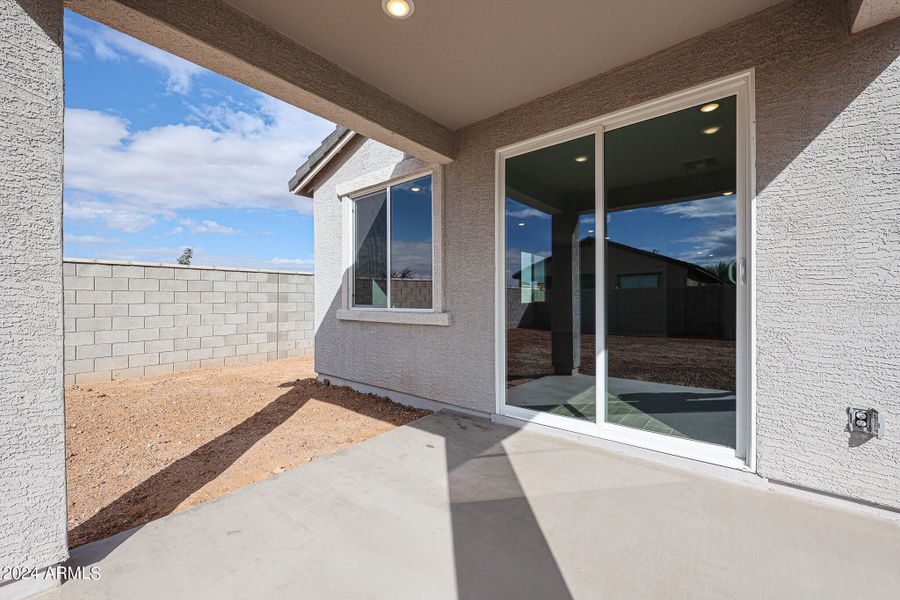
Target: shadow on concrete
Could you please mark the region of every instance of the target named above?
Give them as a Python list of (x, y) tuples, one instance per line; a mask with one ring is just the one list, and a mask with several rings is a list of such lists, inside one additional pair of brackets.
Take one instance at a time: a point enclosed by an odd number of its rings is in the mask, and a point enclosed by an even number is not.
[[(406, 425), (444, 438), (458, 599), (488, 599), (492, 600), (534, 598), (566, 600), (572, 596), (502, 443), (504, 439), (517, 430), (504, 427), (487, 427), (489, 422), (454, 414), (455, 425), (462, 430), (473, 427), (484, 431), (482, 435), (450, 435), (427, 418)], [(323, 335), (326, 330), (338, 323), (335, 312), (341, 307), (342, 297), (339, 291), (332, 299), (327, 313), (316, 336), (316, 357), (321, 344), (335, 342), (342, 351), (348, 360), (358, 348), (353, 347), (352, 338)], [(348, 282), (349, 272), (345, 271), (341, 282)]]
[(502, 443), (515, 429), (489, 427), (489, 422), (452, 414), (456, 428), (464, 431), (469, 428), (479, 429), (479, 435), (450, 435), (431, 419), (420, 420), (407, 425), (442, 437), (444, 441), (458, 599), (469, 600), (490, 598), (494, 600), (532, 598), (563, 600), (573, 598)]

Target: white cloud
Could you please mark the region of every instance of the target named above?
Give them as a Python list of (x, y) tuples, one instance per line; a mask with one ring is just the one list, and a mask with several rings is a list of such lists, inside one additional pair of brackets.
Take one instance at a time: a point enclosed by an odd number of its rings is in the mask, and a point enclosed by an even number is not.
[[(231, 235), (239, 232), (237, 229), (223, 225), (213, 220), (206, 219), (199, 223), (196, 222), (191, 219), (181, 219), (180, 223), (189, 228), (192, 233), (215, 233), (225, 235)], [(177, 227), (177, 233), (181, 233), (184, 230), (180, 227)], [(172, 231), (175, 232), (174, 228)]]
[(736, 213), (736, 206), (734, 196), (727, 196), (700, 200), (676, 203), (659, 207), (658, 211), (663, 214), (677, 215), (683, 218), (695, 218), (734, 217)]
[(128, 233), (136, 233), (155, 223), (156, 218), (137, 205), (124, 204), (119, 205), (87, 198), (75, 193), (73, 198), (67, 198), (64, 207), (66, 217), (75, 220), (103, 223), (106, 229)]
[(93, 244), (114, 243), (119, 242), (119, 239), (92, 235), (78, 235), (65, 233), (64, 236), (64, 242), (87, 244)]
[(194, 78), (205, 72), (204, 68), (117, 31), (104, 27), (85, 28), (70, 22), (65, 24), (67, 37), (67, 53), (69, 42), (73, 47), (74, 57), (82, 58), (84, 53), (81, 43), (90, 45), (97, 59), (104, 61), (116, 61), (130, 58), (161, 71), (166, 77), (166, 89), (170, 92), (184, 94), (189, 93)]
[(705, 230), (692, 236), (675, 241), (675, 243), (691, 244), (690, 249), (678, 253), (675, 258), (700, 265), (715, 264), (722, 261), (729, 262), (735, 259), (736, 247), (736, 205), (734, 196), (722, 196), (661, 206), (656, 209), (660, 214), (673, 215), (686, 219), (700, 219), (705, 220), (701, 225)]
[(295, 267), (299, 270), (305, 270), (312, 271), (314, 268), (314, 258), (284, 258), (274, 257), (269, 262), (273, 265), (279, 266), (286, 265), (291, 265)]
[(110, 61), (119, 60), (120, 58), (119, 54), (102, 39), (98, 37), (94, 37), (91, 41), (95, 56), (102, 61)]
[(66, 23), (66, 33), (64, 33), (64, 52), (67, 59), (83, 60), (85, 56), (84, 49), (68, 32), (69, 25)]
[[(127, 123), (119, 117), (95, 111), (75, 108), (67, 108), (65, 112), (65, 145), (74, 149), (87, 150), (94, 148), (108, 148), (117, 146), (129, 135)], [(67, 162), (74, 160), (76, 156), (66, 156)]]
[(65, 179), (66, 217), (105, 222), (110, 229), (129, 232), (140, 231), (160, 218), (175, 219), (177, 210), (219, 208), (288, 209), (310, 214), (311, 202), (287, 191), (287, 181), (300, 163), (333, 128), (333, 124), (272, 98), (259, 94), (256, 106), (241, 111), (223, 104), (196, 111), (194, 124), (179, 124), (134, 131), (123, 118), (97, 111), (75, 108), (66, 109)]
[(528, 207), (523, 205), (522, 208), (517, 208), (514, 210), (506, 210), (506, 216), (508, 217), (521, 219), (534, 217), (539, 218), (545, 217), (546, 218), (550, 218), (550, 215), (532, 207)]
[(720, 223), (712, 226), (706, 231), (678, 241), (693, 244), (691, 249), (679, 254), (677, 258), (691, 263), (703, 265), (715, 264), (723, 261), (728, 262), (735, 260), (736, 248), (736, 226)]

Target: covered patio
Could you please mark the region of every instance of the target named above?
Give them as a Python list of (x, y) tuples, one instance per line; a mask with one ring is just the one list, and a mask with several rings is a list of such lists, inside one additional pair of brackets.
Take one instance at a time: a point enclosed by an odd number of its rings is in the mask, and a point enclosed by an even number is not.
[(737, 475), (731, 481), (605, 449), (453, 413), (441, 412), (221, 498), (73, 551), (70, 566), (97, 566), (102, 574), (98, 581), (69, 581), (43, 597), (49, 599), (246, 597), (423, 598), (848, 598), (864, 592), (870, 598), (893, 598), (900, 583), (896, 562), (900, 531), (897, 520), (808, 499)]
[[(315, 224), (315, 370), (321, 378), (469, 414), (496, 415), (494, 421), (441, 412), (192, 509), (74, 550), (69, 564), (99, 567), (100, 580), (71, 580), (44, 598), (342, 598), (897, 597), (900, 581), (900, 439), (897, 435), (900, 362), (900, 204), (896, 200), (900, 146), (900, 5), (895, 0), (587, 1), (548, 8), (546, 2), (419, 2), (415, 17), (396, 21), (378, 3), (223, 0), (0, 0), (0, 152), (7, 158), (0, 174), (0, 307), (0, 566), (45, 572), (68, 559), (65, 451), (63, 236), (64, 7), (328, 120), (353, 133), (312, 187)], [(633, 422), (630, 451), (616, 437), (570, 438), (506, 427), (505, 384), (527, 385), (536, 373), (505, 368), (505, 259), (536, 267), (546, 256), (504, 244), (505, 232), (540, 216), (506, 214), (505, 161), (594, 135), (591, 154), (572, 153), (565, 164), (593, 169), (594, 240), (608, 215), (600, 184), (618, 166), (646, 170), (610, 135), (680, 112), (697, 140), (724, 140), (735, 161), (692, 144), (656, 181), (679, 181), (726, 164), (734, 179), (704, 191), (741, 205), (714, 228), (682, 234), (660, 226), (646, 246), (618, 249), (642, 260), (666, 238), (705, 246), (735, 231), (727, 259), (743, 286), (741, 306), (712, 324), (744, 332), (718, 336), (705, 373), (719, 382), (686, 380), (693, 359), (669, 345), (663, 354), (680, 359), (682, 380), (646, 379), (638, 373), (663, 369), (661, 360), (633, 360), (653, 344), (624, 340), (592, 376), (695, 388), (649, 390), (629, 382), (606, 413)], [(431, 178), (431, 308), (419, 313), (354, 307), (348, 284), (354, 261), (353, 199), (405, 185), (426, 174)], [(577, 395), (590, 385), (580, 365), (581, 290), (594, 290), (596, 308), (604, 299), (602, 254), (592, 273), (576, 270), (585, 188), (572, 187), (572, 210), (545, 219), (561, 305), (557, 313), (554, 377), (566, 370)], [(626, 296), (653, 295), (656, 267), (614, 274), (608, 306), (619, 308), (620, 339), (659, 334), (662, 327), (636, 329)], [(22, 598), (55, 584), (12, 577), (0, 584), (0, 598)], [(695, 432), (670, 419), (662, 395), (691, 409)], [(559, 400), (535, 393), (522, 404), (559, 408)], [(596, 356), (601, 356), (605, 334), (595, 308)], [(675, 433), (713, 441), (698, 451)], [(661, 131), (650, 146), (688, 138)], [(635, 448), (676, 449), (679, 459)], [(519, 411), (520, 422), (554, 424)], [(694, 126), (702, 113), (722, 121)], [(623, 174), (617, 188), (638, 191)], [(719, 470), (700, 463), (715, 454)], [(877, 410), (886, 429), (872, 428)], [(714, 444), (732, 435), (734, 448)], [(619, 424), (596, 419), (608, 432)], [(734, 96), (734, 119), (724, 110)]]

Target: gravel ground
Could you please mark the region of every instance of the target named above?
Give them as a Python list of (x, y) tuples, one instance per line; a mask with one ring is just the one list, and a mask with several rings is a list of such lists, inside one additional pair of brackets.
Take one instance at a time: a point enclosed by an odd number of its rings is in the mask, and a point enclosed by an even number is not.
[[(734, 391), (735, 387), (736, 350), (734, 341), (701, 339), (624, 336), (608, 336), (609, 376), (677, 385)], [(552, 373), (550, 331), (521, 329), (507, 330), (507, 338), (509, 383), (513, 385)], [(595, 375), (595, 335), (583, 334), (581, 338), (581, 374)]]
[(357, 393), (349, 388), (326, 385), (315, 381), (311, 357), (276, 361), (256, 365), (197, 370), (168, 375), (66, 388), (66, 428), (69, 546), (74, 547), (103, 538), (219, 496), (422, 417), (429, 412), (408, 408), (374, 395)]

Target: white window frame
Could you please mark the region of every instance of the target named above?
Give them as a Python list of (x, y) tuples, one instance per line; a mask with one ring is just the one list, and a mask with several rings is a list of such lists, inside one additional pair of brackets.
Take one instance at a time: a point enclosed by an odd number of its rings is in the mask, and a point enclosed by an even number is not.
[[(338, 320), (424, 325), (446, 326), (450, 324), (449, 314), (444, 311), (443, 300), (443, 239), (442, 224), (443, 172), (439, 166), (415, 170), (400, 176), (370, 184), (341, 195), (341, 200), (344, 205), (344, 268), (345, 276), (342, 308), (337, 311)], [(391, 242), (391, 201), (390, 188), (426, 176), (431, 176), (432, 254), (432, 306), (428, 308), (391, 308), (390, 262)], [(353, 290), (355, 257), (355, 201), (379, 191), (385, 191), (387, 204), (387, 256), (388, 266), (387, 307), (354, 306)]]
[[(495, 150), (495, 394), (497, 414), (515, 419), (736, 469), (756, 472), (756, 419), (755, 226), (755, 71), (751, 69), (501, 148)], [(738, 277), (737, 320), (736, 449), (637, 430), (606, 422), (606, 383), (607, 361), (605, 344), (598, 344), (595, 369), (598, 393), (597, 421), (591, 422), (506, 405), (505, 208), (505, 160), (519, 155), (589, 135), (595, 135), (595, 209), (598, 216), (605, 212), (603, 158), (604, 133), (730, 95), (737, 97), (736, 197), (740, 226), (737, 233), (737, 259), (741, 272)], [(599, 286), (594, 309), (599, 338), (606, 335), (605, 296)], [(597, 243), (596, 248), (597, 281), (604, 280), (599, 271), (605, 263), (605, 244)]]

